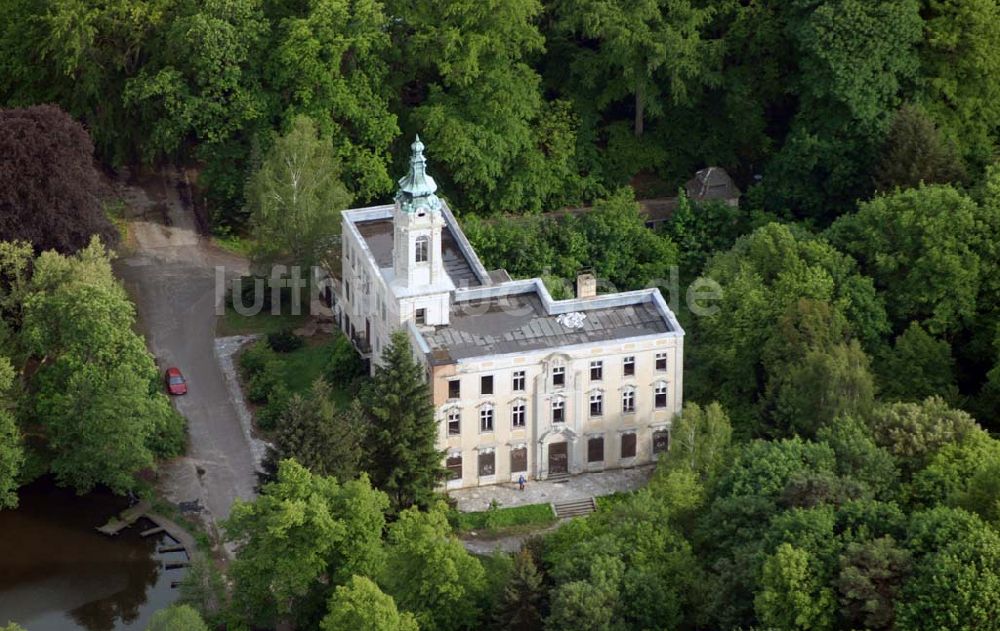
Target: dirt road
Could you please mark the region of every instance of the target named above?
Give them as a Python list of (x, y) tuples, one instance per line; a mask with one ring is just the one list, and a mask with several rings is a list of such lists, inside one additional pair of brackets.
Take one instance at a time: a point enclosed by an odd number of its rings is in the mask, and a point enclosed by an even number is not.
[(189, 382), (189, 394), (175, 398), (178, 409), (189, 419), (190, 447), (186, 456), (164, 464), (160, 471), (161, 493), (172, 502), (200, 500), (204, 508), (202, 518), (211, 529), (229, 515), (234, 498), (252, 499), (256, 482), (253, 459), (214, 353), (216, 289), (216, 266), (224, 266), (229, 274), (245, 273), (246, 261), (218, 249), (198, 234), (193, 213), (182, 200), (183, 175), (180, 171), (168, 170), (155, 175), (145, 176), (128, 185), (118, 183), (118, 192), (128, 205), (132, 216), (130, 251), (116, 262), (116, 269), (137, 306), (140, 326), (162, 370), (169, 366), (179, 366)]

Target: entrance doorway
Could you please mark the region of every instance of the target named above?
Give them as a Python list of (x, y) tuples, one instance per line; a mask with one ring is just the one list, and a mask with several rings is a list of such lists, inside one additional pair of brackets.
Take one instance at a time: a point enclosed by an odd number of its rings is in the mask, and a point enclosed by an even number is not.
[(568, 473), (568, 451), (566, 442), (549, 444), (548, 453), (549, 474), (564, 474)]

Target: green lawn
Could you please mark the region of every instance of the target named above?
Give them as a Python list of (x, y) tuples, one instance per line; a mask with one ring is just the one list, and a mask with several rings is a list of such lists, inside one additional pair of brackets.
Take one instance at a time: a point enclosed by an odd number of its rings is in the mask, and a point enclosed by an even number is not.
[(296, 315), (282, 314), (273, 316), (268, 310), (262, 310), (259, 314), (252, 316), (245, 316), (238, 313), (228, 304), (225, 315), (218, 318), (216, 332), (216, 337), (225, 337), (234, 335), (267, 334), (300, 327), (304, 324), (308, 316), (304, 314)]
[[(305, 343), (300, 349), (287, 353), (280, 353), (276, 355), (281, 359), (283, 366), (283, 378), (291, 393), (303, 393), (307, 391), (317, 378), (321, 377), (327, 366), (332, 351), (334, 337), (326, 335), (318, 336), (311, 338), (306, 338)], [(332, 388), (331, 397), (337, 405), (341, 406), (349, 404), (355, 394), (343, 388), (348, 384), (337, 384)]]
[(544, 527), (557, 521), (550, 505), (546, 503), (505, 508), (498, 508), (480, 512), (453, 512), (453, 523), (457, 532), (481, 531), (488, 533), (494, 533), (527, 527)]
[(249, 256), (254, 244), (253, 240), (236, 235), (214, 235), (212, 238), (213, 243), (221, 249), (245, 257)]

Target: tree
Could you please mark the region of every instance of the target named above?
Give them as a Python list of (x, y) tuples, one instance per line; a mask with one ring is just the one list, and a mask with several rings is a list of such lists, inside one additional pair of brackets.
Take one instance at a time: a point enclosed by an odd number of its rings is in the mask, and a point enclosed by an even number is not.
[(665, 461), (668, 470), (683, 469), (693, 473), (704, 482), (713, 480), (723, 472), (729, 461), (732, 430), (728, 418), (722, 406), (714, 402), (703, 408), (697, 404), (689, 402), (685, 404), (683, 411), (674, 421), (671, 430), (671, 440), (668, 455)]
[(633, 130), (636, 137), (643, 136), (645, 117), (662, 115), (662, 102), (689, 103), (703, 86), (719, 85), (722, 42), (706, 36), (714, 11), (714, 7), (703, 7), (687, 0), (633, 0), (624, 4), (605, 0), (564, 0), (556, 4), (555, 14), (560, 28), (581, 40), (581, 47), (571, 70), (581, 74), (583, 83), (596, 87), (596, 105), (604, 109), (629, 96), (633, 99), (634, 122)]
[(893, 495), (899, 478), (899, 472), (892, 456), (887, 450), (876, 445), (872, 432), (864, 422), (853, 416), (842, 416), (817, 431), (817, 439), (831, 447), (836, 457), (836, 473), (843, 478), (853, 479), (865, 485), (875, 497), (887, 498)]
[(391, 597), (383, 593), (376, 584), (366, 577), (353, 576), (349, 582), (336, 588), (329, 601), (329, 612), (323, 620), (321, 626), (322, 631), (338, 631), (349, 629), (360, 631), (418, 631), (418, 626), (413, 616), (409, 612), (400, 613)]
[(110, 257), (95, 237), (89, 246), (71, 258), (49, 251), (36, 258), (23, 307), (23, 326), (19, 338), (23, 349), (37, 360), (39, 366), (31, 381), (29, 424), (40, 432), (52, 454), (50, 467), (60, 483), (71, 485), (82, 493), (104, 483), (119, 493), (135, 487), (134, 473), (153, 464), (154, 456), (171, 456), (182, 452), (185, 440), (183, 420), (161, 391), (158, 372), (142, 338), (134, 332), (135, 310), (120, 283), (113, 277)]
[(146, 631), (209, 631), (209, 628), (195, 609), (188, 605), (173, 605), (154, 614)]
[(422, 512), (414, 507), (401, 512), (397, 521), (390, 526), (387, 538), (387, 561), (379, 582), (401, 608), (414, 613), (421, 629), (425, 631), (449, 631), (473, 627), (480, 613), (477, 604), (485, 585), (484, 571), (480, 562), (466, 551), (462, 544), (450, 534), (450, 527), (440, 505), (427, 512)]
[(905, 468), (911, 471), (922, 467), (930, 457), (946, 444), (961, 442), (971, 435), (982, 431), (973, 418), (963, 411), (952, 409), (940, 397), (931, 397), (920, 403), (894, 403), (878, 405), (869, 419), (876, 443), (886, 448), (901, 461)]
[(960, 518), (963, 523), (952, 532), (938, 531), (935, 543), (915, 560), (913, 576), (903, 585), (902, 596), (897, 606), (896, 627), (902, 631), (921, 631), (946, 628), (962, 631), (991, 627), (996, 621), (996, 613), (1000, 608), (1000, 536), (980, 520), (962, 517), (960, 513), (952, 518)]
[(51, 248), (63, 253), (71, 253), (86, 247), (93, 236), (98, 236), (108, 247), (117, 243), (117, 233), (103, 212), (102, 203), (105, 193), (93, 161), (93, 146), (87, 131), (67, 114), (55, 106), (45, 105), (19, 109), (0, 110), (0, 241), (26, 240), (39, 252)]
[(542, 619), (542, 603), (544, 591), (542, 580), (530, 551), (523, 547), (514, 557), (514, 567), (513, 572), (503, 590), (503, 594), (493, 614), (494, 627), (499, 630), (510, 630), (539, 631), (543, 628)]
[(268, 457), (274, 462), (292, 458), (315, 474), (334, 477), (341, 481), (353, 480), (360, 470), (365, 423), (363, 413), (358, 402), (354, 401), (347, 409), (338, 409), (331, 399), (331, 388), (321, 379), (317, 379), (307, 397), (293, 395), (284, 409), (278, 422), (273, 452)]
[(922, 184), (945, 184), (965, 179), (964, 165), (952, 142), (943, 138), (933, 122), (920, 107), (905, 105), (895, 113), (881, 152), (881, 157), (876, 170), (876, 183), (879, 189), (890, 193), (896, 188), (915, 188)]
[(264, 116), (266, 104), (260, 85), (258, 56), (264, 47), (270, 26), (261, 11), (261, 0), (180, 0), (166, 28), (158, 29), (147, 45), (150, 55), (140, 71), (125, 82), (122, 98), (127, 110), (133, 112), (145, 131), (142, 155), (148, 160), (161, 156), (175, 156), (187, 140), (200, 143), (199, 152), (213, 149), (253, 127)]
[(764, 387), (770, 376), (782, 374), (788, 361), (803, 357), (811, 346), (840, 343), (852, 338), (874, 346), (888, 329), (883, 305), (870, 281), (859, 274), (856, 263), (825, 242), (794, 227), (770, 223), (737, 240), (733, 248), (712, 258), (703, 276), (718, 283), (722, 290), (717, 313), (697, 318), (693, 328), (694, 339), (688, 382), (694, 399), (718, 398), (734, 421), (736, 435), (747, 435), (762, 410)]
[(839, 574), (835, 582), (839, 595), (842, 613), (852, 628), (879, 629), (894, 629), (894, 607), (899, 598), (901, 587), (911, 571), (911, 556), (908, 551), (899, 547), (890, 535), (865, 542), (849, 542), (839, 560)]
[(387, 500), (384, 494), (372, 489), (366, 477), (340, 485), (335, 479), (312, 474), (292, 459), (280, 463), (276, 482), (264, 486), (259, 497), (252, 503), (237, 501), (224, 527), (228, 541), (237, 544), (237, 557), (230, 568), (235, 587), (232, 605), (234, 613), (249, 624), (268, 625), (295, 616), (308, 621), (310, 612), (303, 605), (324, 589), (330, 580), (346, 580), (354, 574), (363, 575), (378, 571), (381, 563), (381, 537)]
[(828, 350), (810, 350), (802, 360), (788, 367), (786, 374), (777, 376), (772, 386), (775, 390), (776, 408), (773, 415), (780, 426), (789, 428), (794, 432), (807, 437), (812, 437), (820, 427), (833, 422), (841, 415), (853, 415), (866, 416), (874, 403), (875, 385), (869, 369), (869, 359), (855, 339), (848, 344), (839, 344)]
[(832, 590), (824, 585), (815, 568), (816, 560), (809, 552), (794, 547), (784, 542), (764, 563), (761, 589), (755, 600), (755, 609), (761, 622), (770, 627), (785, 630), (821, 631), (833, 629), (836, 601)]
[[(389, 191), (393, 183), (389, 173), (389, 146), (399, 132), (395, 115), (389, 111), (388, 55), (390, 44), (388, 19), (379, 3), (338, 0), (312, 0), (305, 5), (301, 15), (293, 15), (272, 23), (278, 24), (274, 53), (268, 60), (266, 78), (271, 89), (285, 100), (283, 118), (295, 130), (297, 115), (306, 115), (313, 120), (329, 147), (329, 159), (342, 166), (351, 191), (360, 199), (369, 200)], [(335, 181), (340, 173), (322, 174)]]
[(908, 328), (896, 338), (894, 347), (879, 363), (881, 397), (888, 400), (919, 401), (931, 396), (938, 396), (954, 402), (958, 394), (955, 382), (955, 364), (948, 341), (933, 337), (918, 322), (911, 322)]
[(423, 379), (423, 369), (414, 359), (407, 333), (401, 329), (393, 333), (389, 343), (383, 350), (381, 362), (376, 368), (373, 378), (362, 394), (362, 405), (369, 418), (367, 443), (369, 447), (368, 470), (376, 487), (388, 493), (397, 511), (415, 504), (429, 506), (435, 486), (443, 475), (442, 455), (436, 447), (437, 427), (429, 391)]
[(0, 357), (0, 393), (4, 394), (0, 402), (0, 509), (16, 507), (18, 502), (16, 491), (19, 485), (21, 468), (25, 460), (21, 432), (10, 409), (11, 405), (11, 391), (14, 385), (15, 373), (13, 367), (7, 358)]
[(874, 278), (876, 285), (885, 297), (887, 308), (897, 330), (916, 319), (932, 334), (955, 333), (974, 316), (981, 283), (981, 252), (989, 236), (979, 208), (975, 202), (950, 186), (935, 185), (902, 191), (861, 203), (857, 213), (841, 218), (830, 228), (828, 235), (836, 245), (857, 258), (863, 270)]
[(258, 170), (248, 181), (246, 195), (251, 211), (251, 223), (257, 247), (254, 258), (264, 261), (286, 260), (305, 266), (314, 264), (331, 245), (340, 228), (340, 211), (350, 206), (351, 197), (339, 178), (340, 166), (329, 140), (318, 136), (314, 122), (301, 116), (294, 119), (288, 133), (277, 140)]
[(996, 121), (1000, 113), (1000, 54), (1000, 7), (987, 0), (921, 0), (925, 34), (920, 48), (921, 70), (917, 98), (950, 141), (955, 143), (973, 168), (977, 169), (994, 159), (996, 137)]
[(464, 0), (443, 4), (433, 0), (393, 1), (387, 12), (395, 17), (394, 41), (405, 84), (401, 86), (405, 103), (414, 109), (403, 127), (418, 131), (428, 144), (430, 158), (443, 169), (435, 174), (447, 189), (459, 194), (450, 196), (459, 208), (485, 212), (508, 211), (538, 211), (576, 199), (579, 176), (574, 163), (576, 147), (576, 121), (566, 104), (558, 101), (544, 103), (538, 73), (526, 62), (528, 56), (542, 50), (543, 39), (535, 23), (543, 5), (537, 0)]

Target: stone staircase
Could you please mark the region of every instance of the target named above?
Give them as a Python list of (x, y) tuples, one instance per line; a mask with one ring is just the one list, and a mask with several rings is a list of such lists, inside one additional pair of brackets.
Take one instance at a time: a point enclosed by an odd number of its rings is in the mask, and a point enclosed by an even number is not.
[(557, 518), (564, 518), (588, 515), (596, 510), (596, 503), (593, 497), (583, 499), (570, 501), (554, 504), (553, 508)]

